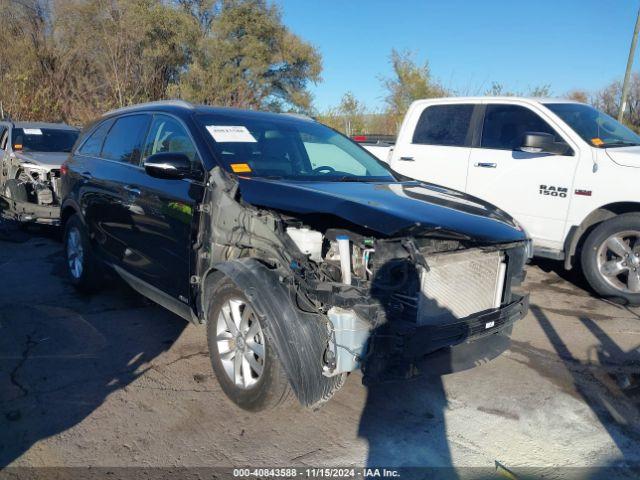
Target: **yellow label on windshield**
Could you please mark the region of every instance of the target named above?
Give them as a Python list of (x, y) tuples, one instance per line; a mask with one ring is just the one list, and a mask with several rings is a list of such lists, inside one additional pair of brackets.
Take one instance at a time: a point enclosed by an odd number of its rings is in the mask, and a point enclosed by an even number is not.
[(600, 146), (604, 144), (604, 143), (600, 138), (596, 137), (591, 139), (591, 143), (595, 146)]
[(247, 163), (238, 163), (234, 164), (230, 164), (231, 168), (234, 173), (247, 173), (252, 171), (250, 167)]

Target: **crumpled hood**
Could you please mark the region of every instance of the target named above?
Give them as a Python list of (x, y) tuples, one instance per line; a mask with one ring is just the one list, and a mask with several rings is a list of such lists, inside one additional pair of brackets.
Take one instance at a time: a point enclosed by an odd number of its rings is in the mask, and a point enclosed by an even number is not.
[(51, 169), (59, 169), (62, 164), (68, 157), (69, 153), (65, 152), (15, 152), (16, 157), (23, 162), (30, 163)]
[(347, 221), (377, 232), (385, 236), (416, 235), (431, 233), (438, 230), (486, 244), (526, 240), (526, 235), (509, 215), (492, 205), (460, 192), (421, 182), (320, 182), (260, 179), (239, 177), (240, 193), (244, 201), (256, 206), (270, 208), (303, 215), (323, 213), (337, 216)]
[(605, 149), (608, 156), (616, 163), (623, 166), (633, 167), (640, 168), (640, 146), (631, 146), (627, 147), (623, 147), (609, 148)]

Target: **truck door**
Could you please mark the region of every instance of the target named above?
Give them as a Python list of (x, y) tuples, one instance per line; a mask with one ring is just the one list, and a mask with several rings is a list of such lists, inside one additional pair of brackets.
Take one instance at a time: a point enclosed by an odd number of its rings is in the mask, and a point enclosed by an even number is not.
[(391, 162), (392, 169), (409, 177), (463, 191), (465, 191), (469, 156), (471, 151), (471, 131), (470, 126), (474, 108), (474, 104), (459, 104), (435, 104), (427, 106), (422, 112), (413, 112), (414, 118), (408, 118), (394, 151)]
[(524, 152), (519, 149), (525, 132), (541, 132), (555, 135), (557, 142), (567, 142), (539, 113), (524, 105), (506, 104), (488, 104), (485, 109), (479, 142), (471, 151), (467, 184), (467, 192), (496, 205), (510, 214), (522, 224), (534, 241), (534, 245), (539, 248), (561, 249), (563, 245), (564, 229), (570, 203), (574, 174), (578, 162), (577, 151), (573, 149), (564, 155)]

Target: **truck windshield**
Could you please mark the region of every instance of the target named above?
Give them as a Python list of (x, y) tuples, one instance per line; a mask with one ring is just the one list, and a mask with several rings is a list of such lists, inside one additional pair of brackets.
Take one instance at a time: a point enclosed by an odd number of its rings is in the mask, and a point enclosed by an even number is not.
[(561, 118), (587, 142), (593, 146), (606, 148), (611, 147), (619, 147), (640, 145), (640, 136), (611, 117), (588, 105), (572, 103), (549, 103), (544, 105)]
[(217, 156), (230, 171), (250, 176), (316, 181), (395, 181), (394, 175), (380, 161), (349, 139), (333, 130), (318, 123), (284, 116), (280, 118), (269, 116), (207, 114), (198, 116), (199, 121), (205, 129)]
[(12, 145), (14, 150), (18, 150), (38, 152), (70, 152), (80, 132), (74, 130), (66, 129), (34, 128), (28, 128), (14, 128), (12, 135)]

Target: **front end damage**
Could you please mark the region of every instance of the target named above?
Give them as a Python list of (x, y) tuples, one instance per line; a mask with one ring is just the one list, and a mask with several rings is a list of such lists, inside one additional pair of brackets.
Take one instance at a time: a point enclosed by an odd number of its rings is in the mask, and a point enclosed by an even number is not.
[(192, 294), (202, 320), (206, 318), (207, 281), (222, 273), (231, 277), (253, 302), (259, 315), (267, 321), (267, 328), (295, 392), (304, 405), (313, 406), (327, 399), (341, 386), (348, 372), (361, 368), (366, 382), (406, 373), (405, 366), (433, 351), (499, 333), (509, 334), (513, 323), (525, 315), (528, 307), (527, 298), (512, 293), (512, 287), (522, 281), (526, 253), (523, 241), (494, 244), (479, 242), (452, 232), (415, 228), (393, 235), (383, 235), (337, 216), (297, 214), (281, 210), (260, 208), (244, 201), (237, 180), (216, 168), (212, 173), (200, 219), (199, 236), (194, 249), (197, 275)]
[(60, 224), (60, 200), (59, 193), (61, 174), (60, 168), (51, 168), (35, 164), (23, 163), (16, 178), (7, 181), (2, 197), (3, 205), (2, 212), (5, 217), (21, 222), (28, 222), (53, 225)]

